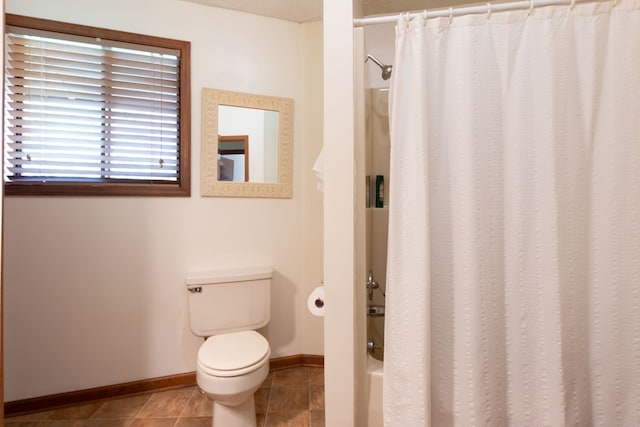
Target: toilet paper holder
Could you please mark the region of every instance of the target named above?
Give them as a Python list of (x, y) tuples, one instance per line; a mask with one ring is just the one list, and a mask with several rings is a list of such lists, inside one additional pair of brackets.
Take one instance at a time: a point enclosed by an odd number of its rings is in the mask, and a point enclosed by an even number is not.
[(320, 285), (313, 290), (309, 296), (307, 300), (307, 307), (311, 314), (317, 316), (324, 316), (325, 305), (324, 280), (323, 280)]
[[(317, 308), (323, 308), (325, 303), (324, 304), (324, 300), (321, 298), (319, 297), (315, 299), (314, 304)], [(324, 286), (325, 283), (323, 279), (320, 284), (320, 286)]]

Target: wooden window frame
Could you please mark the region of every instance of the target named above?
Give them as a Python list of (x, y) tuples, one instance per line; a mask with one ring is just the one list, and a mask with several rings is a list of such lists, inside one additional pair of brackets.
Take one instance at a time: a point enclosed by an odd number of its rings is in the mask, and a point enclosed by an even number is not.
[(49, 31), (76, 36), (82, 36), (135, 44), (174, 49), (180, 51), (180, 74), (179, 141), (178, 155), (179, 169), (177, 182), (167, 183), (143, 182), (139, 181), (129, 182), (54, 182), (4, 182), (5, 195), (10, 196), (166, 196), (189, 197), (191, 184), (191, 164), (190, 159), (191, 119), (190, 70), (190, 42), (100, 28), (24, 16), (11, 14), (5, 14), (5, 25)]

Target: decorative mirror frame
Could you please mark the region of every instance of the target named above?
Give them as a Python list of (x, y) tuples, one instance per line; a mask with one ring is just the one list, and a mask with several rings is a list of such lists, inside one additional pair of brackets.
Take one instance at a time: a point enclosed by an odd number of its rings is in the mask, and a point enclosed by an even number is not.
[[(202, 93), (202, 111), (201, 196), (238, 197), (285, 198), (292, 198), (292, 163), (293, 121), (293, 100), (288, 98), (282, 98), (203, 88)], [(223, 105), (267, 110), (278, 111), (278, 182), (272, 183), (218, 181), (218, 109), (219, 105)]]

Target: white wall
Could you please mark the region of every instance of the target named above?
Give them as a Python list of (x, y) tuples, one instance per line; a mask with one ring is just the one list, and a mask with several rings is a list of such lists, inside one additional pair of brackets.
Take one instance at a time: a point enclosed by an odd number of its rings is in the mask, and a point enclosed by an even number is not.
[[(322, 27), (319, 23), (301, 25), (174, 0), (111, 0), (107, 2), (76, 0), (7, 0), (7, 12), (191, 41), (192, 145), (192, 196), (188, 198), (5, 197), (5, 302), (5, 401), (15, 400), (193, 371), (200, 340), (189, 331), (184, 277), (187, 271), (265, 263), (274, 266), (272, 321), (264, 331), (272, 346), (272, 357), (299, 354), (323, 354), (322, 319), (311, 316), (306, 309), (306, 296), (322, 279), (322, 194), (316, 191), (311, 167), (322, 143), (322, 79), (318, 54), (322, 49)], [(294, 98), (294, 167), (292, 199), (237, 199), (200, 197), (200, 92), (203, 87)]]
[[(299, 239), (305, 250), (304, 256), (306, 260), (302, 274), (303, 283), (311, 289), (322, 284), (324, 270), (323, 263), (323, 238), (324, 226), (323, 217), (324, 195), (317, 190), (317, 180), (314, 174), (308, 172), (316, 160), (323, 144), (323, 101), (324, 91), (323, 76), (323, 22), (302, 25), (301, 52), (302, 59), (300, 71), (306, 82), (302, 87), (301, 101), (302, 119), (304, 125), (300, 135), (309, 148), (302, 153), (302, 163), (305, 169), (301, 176), (301, 185), (306, 190), (301, 193), (302, 200), (302, 221)], [(324, 318), (312, 316), (306, 308), (296, 305), (297, 315), (305, 329), (302, 334), (302, 346), (305, 354), (324, 354)], [(308, 292), (301, 296), (306, 300)]]

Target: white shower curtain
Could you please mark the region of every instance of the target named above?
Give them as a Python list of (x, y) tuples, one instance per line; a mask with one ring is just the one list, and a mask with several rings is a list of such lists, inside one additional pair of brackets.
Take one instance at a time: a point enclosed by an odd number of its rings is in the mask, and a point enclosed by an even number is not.
[(443, 19), (401, 18), (397, 28), (396, 51), (390, 100), (391, 134), (390, 210), (384, 376), (384, 416), (386, 427), (565, 426), (640, 427), (640, 0), (558, 6)]

